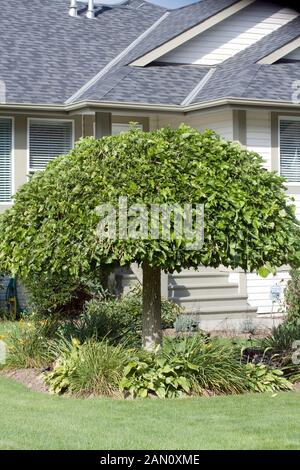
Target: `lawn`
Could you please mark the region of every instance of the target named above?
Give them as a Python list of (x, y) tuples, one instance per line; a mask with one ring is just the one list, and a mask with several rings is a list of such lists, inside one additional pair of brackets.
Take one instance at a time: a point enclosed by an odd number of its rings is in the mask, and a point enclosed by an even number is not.
[(281, 393), (274, 397), (268, 395), (249, 395), (178, 400), (152, 400), (120, 401), (98, 398), (86, 400), (50, 396), (33, 392), (7, 378), (0, 377), (0, 449), (157, 449), (161, 450), (170, 449), (300, 449), (300, 409), (299, 404), (300, 394), (295, 392)]

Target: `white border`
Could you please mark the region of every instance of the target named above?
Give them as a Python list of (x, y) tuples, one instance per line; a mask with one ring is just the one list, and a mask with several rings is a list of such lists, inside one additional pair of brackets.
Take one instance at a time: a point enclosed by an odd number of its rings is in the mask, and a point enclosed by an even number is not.
[(45, 168), (37, 169), (31, 169), (30, 166), (30, 125), (31, 121), (39, 121), (66, 122), (71, 122), (72, 124), (72, 148), (74, 148), (75, 144), (75, 119), (67, 119), (61, 118), (63, 119), (55, 118), (46, 118), (34, 117), (30, 117), (28, 118), (27, 119), (27, 165), (26, 163), (27, 178), (29, 177), (30, 173), (34, 173), (38, 171), (43, 171), (44, 169)]
[(0, 206), (4, 206), (11, 205), (13, 202), (12, 198), (15, 192), (15, 118), (12, 116), (0, 115), (0, 119), (10, 119), (12, 124), (11, 143), (11, 196), (10, 200), (6, 201), (0, 201)]
[[(281, 177), (281, 150), (281, 143), (280, 126), (280, 122), (283, 121), (300, 121), (300, 116), (279, 116), (278, 119), (278, 173)], [(287, 181), (285, 184), (289, 187), (300, 187), (300, 181), (298, 182), (293, 182)]]

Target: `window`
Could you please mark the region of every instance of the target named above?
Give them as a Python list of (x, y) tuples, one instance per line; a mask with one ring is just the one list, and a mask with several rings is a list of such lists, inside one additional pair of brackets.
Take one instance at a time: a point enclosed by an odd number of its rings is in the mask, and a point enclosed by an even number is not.
[(12, 118), (0, 118), (0, 203), (10, 202), (12, 194)]
[(67, 154), (73, 146), (73, 121), (43, 120), (29, 119), (29, 171), (32, 172), (45, 169), (46, 165), (57, 156)]
[(300, 120), (293, 119), (281, 118), (279, 123), (280, 141), (280, 175), (286, 178), (289, 182), (294, 183), (300, 183)]

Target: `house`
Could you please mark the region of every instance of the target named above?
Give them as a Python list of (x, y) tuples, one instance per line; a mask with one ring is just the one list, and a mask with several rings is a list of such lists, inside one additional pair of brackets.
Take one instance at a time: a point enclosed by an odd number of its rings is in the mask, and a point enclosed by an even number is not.
[[(135, 121), (146, 130), (186, 123), (200, 130), (212, 128), (226, 138), (240, 142), (244, 146), (261, 154), (268, 169), (275, 170), (288, 179), (287, 192), (294, 197), (300, 217), (300, 19), (298, 12), (282, 4), (251, 0), (203, 0), (186, 7), (170, 11), (143, 0), (108, 1), (32, 0), (0, 1), (0, 206), (2, 212), (11, 206), (13, 192), (28, 179), (28, 174), (43, 169), (49, 160), (68, 151), (81, 136), (94, 135), (100, 137), (128, 129), (129, 122)], [(197, 271), (186, 271), (163, 278), (163, 292), (187, 308), (187, 312), (198, 313), (203, 325), (218, 325), (226, 321), (237, 322), (248, 316), (267, 319), (279, 308), (270, 298), (270, 288), (288, 277), (287, 268), (281, 268), (277, 276), (261, 279), (255, 274), (201, 268)], [(124, 289), (139, 272), (133, 266), (133, 272), (119, 272), (120, 281)]]

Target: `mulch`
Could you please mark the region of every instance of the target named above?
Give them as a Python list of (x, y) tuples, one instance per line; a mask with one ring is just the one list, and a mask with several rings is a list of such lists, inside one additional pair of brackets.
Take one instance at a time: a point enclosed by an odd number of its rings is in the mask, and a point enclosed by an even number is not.
[(1, 370), (0, 374), (6, 377), (13, 379), (31, 389), (32, 391), (44, 393), (49, 393), (49, 389), (44, 382), (41, 370), (33, 369), (16, 369), (14, 370), (10, 369), (8, 370)]

